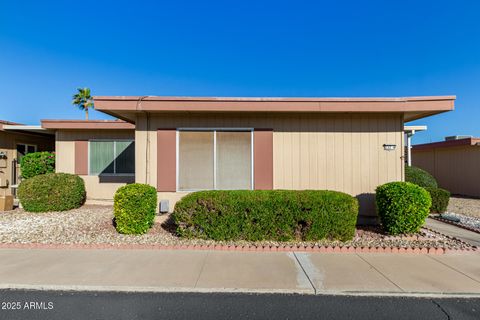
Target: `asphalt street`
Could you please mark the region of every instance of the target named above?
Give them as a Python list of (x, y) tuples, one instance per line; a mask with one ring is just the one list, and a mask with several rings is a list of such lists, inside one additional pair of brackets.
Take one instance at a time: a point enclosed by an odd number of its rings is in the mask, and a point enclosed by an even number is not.
[(167, 319), (304, 319), (420, 319), (480, 319), (480, 299), (450, 298), (375, 297), (346, 296), (261, 294), (203, 293), (149, 293), (93, 292), (32, 291), (20, 290), (1, 290), (0, 294), (1, 308), (0, 319), (16, 320), (37, 319)]

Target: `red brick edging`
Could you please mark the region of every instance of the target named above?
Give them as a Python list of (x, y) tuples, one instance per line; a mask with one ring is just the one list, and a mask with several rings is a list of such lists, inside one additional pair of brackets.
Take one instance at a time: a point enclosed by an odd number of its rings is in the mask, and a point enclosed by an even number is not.
[(310, 252), (333, 253), (378, 253), (423, 254), (465, 253), (471, 253), (476, 252), (476, 248), (468, 249), (456, 249), (434, 248), (374, 247), (333, 246), (300, 246), (302, 245), (292, 246), (288, 245), (282, 246), (266, 246), (244, 245), (174, 245), (136, 244), (122, 244), (118, 245), (108, 244), (55, 244), (33, 243), (0, 243), (0, 249), (133, 249), (168, 250), (207, 250), (230, 251), (263, 252)]

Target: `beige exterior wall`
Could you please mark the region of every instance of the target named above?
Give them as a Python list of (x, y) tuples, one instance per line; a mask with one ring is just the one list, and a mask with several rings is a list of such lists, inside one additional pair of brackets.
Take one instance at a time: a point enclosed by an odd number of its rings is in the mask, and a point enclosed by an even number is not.
[[(61, 172), (75, 174), (75, 141), (82, 141), (94, 139), (134, 139), (135, 135), (133, 130), (57, 130), (56, 135), (56, 172)], [(127, 183), (135, 181), (133, 177), (101, 177), (97, 176), (81, 175), (85, 183), (87, 194), (87, 200), (91, 201), (98, 200), (112, 200), (117, 189)], [(85, 158), (88, 162), (88, 155), (85, 155)]]
[(412, 164), (425, 170), (432, 174), (438, 181), (440, 187), (450, 191), (454, 194), (476, 197), (480, 197), (480, 170), (478, 170), (480, 163), (480, 146), (458, 146), (460, 147), (439, 148), (424, 150), (412, 150)]
[[(0, 196), (7, 195), (11, 195), (12, 193), (10, 186), (12, 183), (12, 161), (17, 158), (17, 144), (22, 144), (37, 145), (37, 151), (52, 151), (54, 148), (54, 137), (42, 136), (10, 132), (0, 131), (0, 151), (6, 152), (8, 158), (4, 159), (0, 159), (0, 178), (4, 184), (8, 180), (9, 187), (5, 188), (0, 187)], [(20, 170), (18, 166), (16, 170)]]
[[(245, 114), (180, 114), (150, 115), (147, 122), (147, 116), (142, 115), (137, 118), (137, 129), (135, 133), (136, 145), (136, 182), (147, 183), (153, 186), (157, 186), (157, 129), (189, 127), (204, 128), (223, 127), (270, 128), (274, 129), (273, 144), (274, 189), (325, 189), (342, 191), (358, 197), (361, 204), (361, 214), (366, 215), (376, 215), (373, 198), (375, 187), (388, 181), (402, 181), (404, 176), (403, 157), (403, 114)], [(158, 199), (169, 199), (171, 211), (175, 202), (187, 193), (175, 193), (161, 192)], [(396, 144), (395, 151), (385, 151), (382, 144)]]

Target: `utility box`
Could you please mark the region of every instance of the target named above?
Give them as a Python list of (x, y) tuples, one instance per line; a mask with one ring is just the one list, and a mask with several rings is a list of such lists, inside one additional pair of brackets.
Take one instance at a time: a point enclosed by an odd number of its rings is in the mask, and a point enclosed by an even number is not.
[(161, 214), (168, 213), (169, 209), (169, 201), (167, 200), (161, 200), (159, 206), (159, 210)]
[(5, 195), (7, 196), (0, 196), (0, 211), (6, 211), (13, 210), (13, 196), (9, 195)]

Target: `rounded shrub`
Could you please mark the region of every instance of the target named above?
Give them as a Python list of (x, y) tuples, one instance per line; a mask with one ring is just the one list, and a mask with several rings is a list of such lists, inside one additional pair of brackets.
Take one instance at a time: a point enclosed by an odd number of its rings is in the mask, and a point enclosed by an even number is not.
[(39, 175), (55, 172), (55, 154), (51, 152), (36, 152), (34, 153), (29, 153), (22, 157), (20, 162), (21, 174), (22, 178), (27, 179)]
[(358, 215), (358, 202), (356, 198), (344, 193), (332, 191), (324, 191), (256, 190), (252, 191), (244, 190), (234, 191), (202, 191), (192, 193), (184, 197), (176, 204), (172, 217), (177, 227), (177, 234), (182, 237), (221, 240), (236, 240), (259, 241), (263, 240), (286, 241), (296, 240), (301, 241), (313, 241), (327, 238), (345, 241), (353, 238)]
[(413, 183), (421, 187), (437, 188), (438, 186), (437, 182), (433, 176), (431, 174), (424, 170), (417, 167), (407, 166), (405, 168), (405, 181)]
[(449, 202), (450, 196), (450, 192), (444, 189), (438, 188), (425, 188), (429, 193), (431, 197), (432, 201), (432, 204), (430, 210), (431, 213), (444, 213), (447, 209)]
[(75, 175), (63, 173), (46, 173), (48, 174), (39, 175), (22, 181), (18, 189), (18, 195), (20, 202), (26, 211), (34, 212), (65, 211), (80, 207), (85, 202), (86, 194), (85, 187), (83, 179)]
[(157, 205), (157, 193), (155, 188), (149, 185), (136, 183), (120, 187), (116, 192), (114, 198), (114, 205), (115, 227), (118, 232), (124, 234), (144, 234), (153, 226)]
[(392, 235), (418, 232), (425, 222), (425, 220), (429, 213), (432, 202), (429, 193), (423, 188), (415, 184), (407, 182), (390, 182), (376, 188), (376, 199), (377, 211), (385, 231)]

